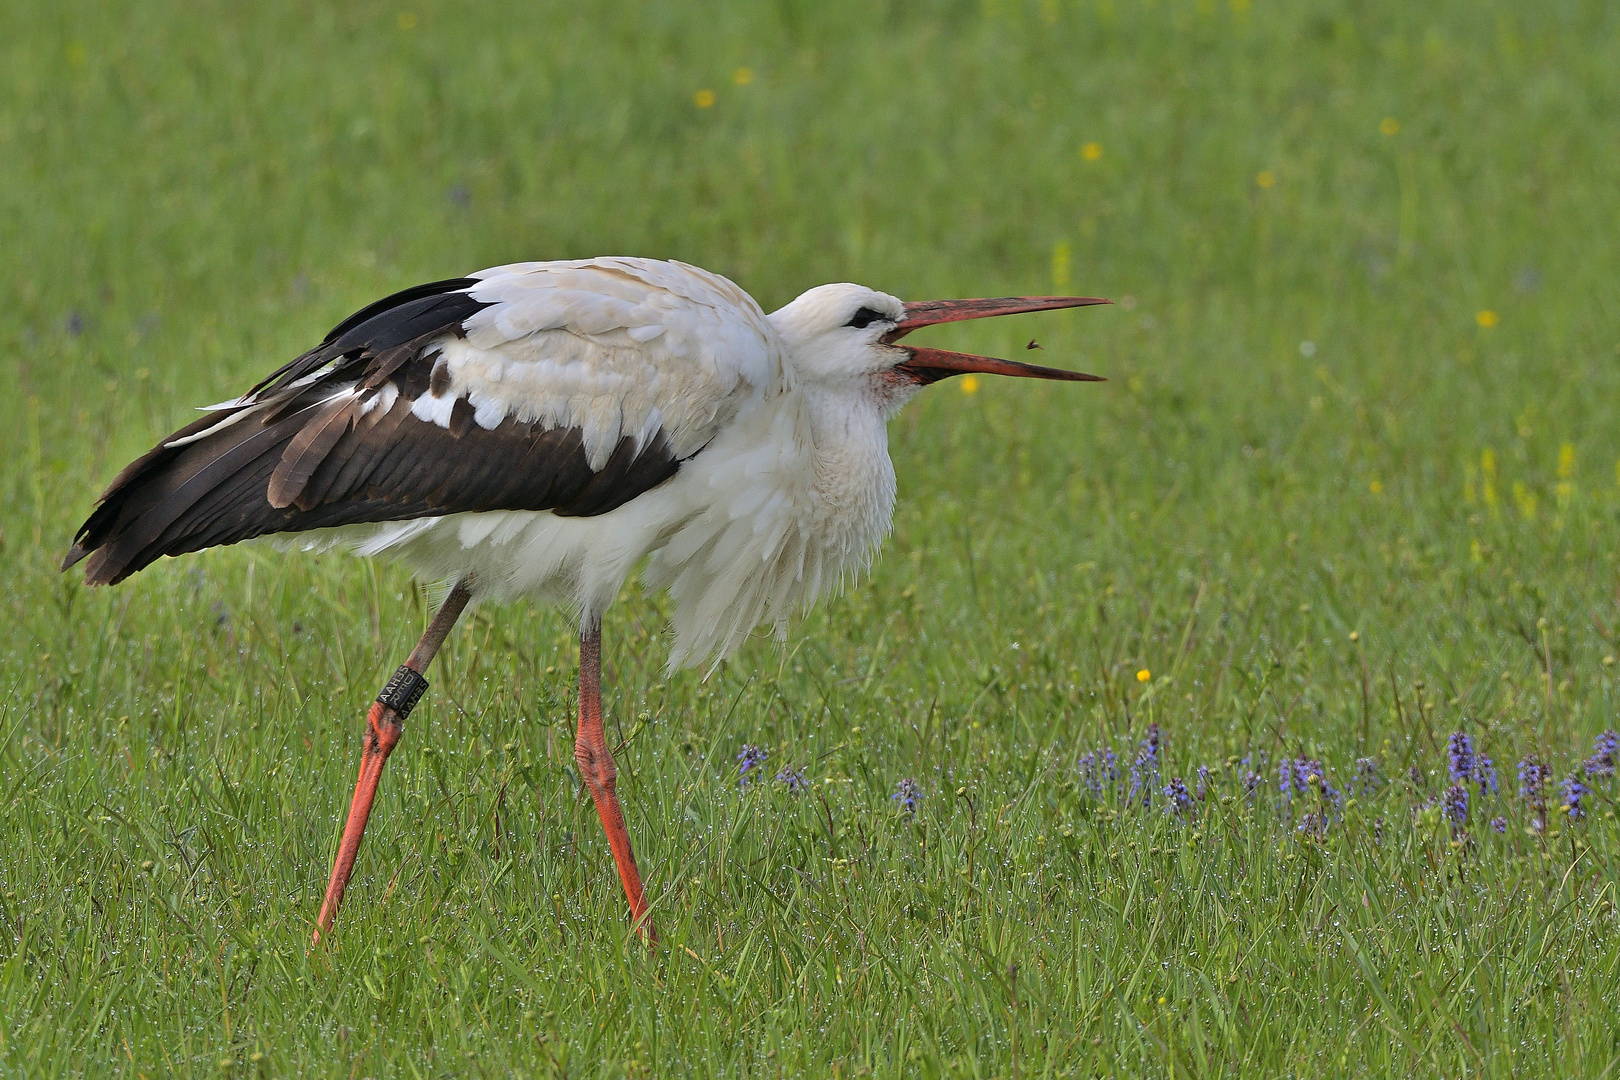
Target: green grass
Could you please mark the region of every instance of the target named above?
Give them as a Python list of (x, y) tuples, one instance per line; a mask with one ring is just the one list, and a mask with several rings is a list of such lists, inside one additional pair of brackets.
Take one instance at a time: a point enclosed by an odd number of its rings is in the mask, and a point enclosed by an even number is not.
[[(1498, 799), (1511, 828), (1455, 846), (1426, 802), (1443, 788), (1445, 735), (1466, 728), (1503, 771), (1536, 752), (1567, 772), (1617, 713), (1620, 282), (1620, 11), (1613, 4), (1156, 0), (609, 5), (93, 3), (11, 3), (0, 45), (0, 520), (7, 626), (0, 667), (0, 1065), (13, 1075), (1049, 1076), (1056, 1075), (1611, 1075), (1620, 1052), (1619, 835), (1608, 788), (1586, 822), (1531, 836), (1525, 806)], [(934, 343), (1013, 355), (1034, 335), (1050, 360), (1110, 376), (1101, 386), (936, 387), (893, 426), (902, 505), (874, 577), (818, 608), (782, 649), (762, 639), (710, 679), (663, 676), (665, 601), (631, 588), (606, 621), (608, 700), (627, 809), (665, 943), (654, 957), (633, 943), (605, 842), (569, 767), (572, 645), (566, 618), (547, 610), (481, 608), (452, 637), (389, 772), (332, 950), (305, 951), (354, 775), (364, 707), (421, 629), (425, 603), (395, 568), (246, 547), (164, 562), (117, 589), (92, 592), (54, 567), (102, 484), (198, 405), (232, 396), (378, 294), (500, 262), (607, 253), (676, 257), (730, 274), (771, 308), (823, 280), (857, 280), (912, 298), (1072, 290), (1116, 297), (1120, 306), (932, 331)], [(1348, 810), (1322, 840), (1290, 831), (1268, 793), (1251, 808), (1227, 767), (1195, 823), (1091, 802), (1076, 784), (1078, 755), (1105, 742), (1127, 755), (1152, 721), (1166, 732), (1168, 774), (1253, 753), (1322, 757), (1341, 787), (1358, 755), (1402, 779)], [(810, 795), (737, 788), (733, 756), (745, 741), (810, 772)], [(912, 821), (888, 797), (908, 775), (926, 792)]]

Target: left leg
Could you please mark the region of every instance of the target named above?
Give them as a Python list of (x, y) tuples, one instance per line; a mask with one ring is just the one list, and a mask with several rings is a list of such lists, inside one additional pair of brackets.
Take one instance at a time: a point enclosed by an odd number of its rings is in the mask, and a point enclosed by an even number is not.
[(471, 597), (467, 578), (453, 587), (405, 664), (394, 675), (369, 711), (359, 776), (328, 887), (311, 944), (318, 945), (324, 932), (329, 932), (342, 901), (354, 865), (386, 760), (403, 734), (404, 722), (428, 683), (421, 677)]

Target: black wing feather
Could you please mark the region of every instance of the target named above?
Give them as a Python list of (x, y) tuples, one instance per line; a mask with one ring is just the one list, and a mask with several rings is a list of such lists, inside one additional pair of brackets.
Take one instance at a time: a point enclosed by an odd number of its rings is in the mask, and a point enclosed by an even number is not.
[(440, 336), (449, 332), (462, 337), (465, 320), (490, 304), (472, 299), (467, 290), (479, 283), (477, 278), (456, 278), (420, 285), (379, 300), (344, 320), (328, 334), (321, 344), (282, 367), (256, 385), (250, 393), (259, 395), (280, 390), (337, 359), (347, 359), (352, 362), (341, 366), (344, 370), (355, 366), (352, 361), (362, 359), (374, 362), (393, 350), (427, 336)]
[[(479, 283), (479, 278), (461, 277), (417, 285), (381, 299), (349, 316), (330, 331), (322, 343), (328, 344), (351, 335), (376, 320), (395, 326), (415, 319), (424, 308), (421, 302), (443, 300), (455, 304), (470, 301), (465, 292)], [(375, 348), (388, 346), (377, 342), (380, 336), (374, 327), (356, 335), (350, 344)], [(395, 343), (415, 337), (433, 327), (424, 327), (419, 330), (396, 335)], [(472, 311), (452, 316), (448, 319), (461, 322)], [(440, 327), (448, 320), (442, 317), (436, 322)], [(474, 311), (486, 305), (475, 303)]]

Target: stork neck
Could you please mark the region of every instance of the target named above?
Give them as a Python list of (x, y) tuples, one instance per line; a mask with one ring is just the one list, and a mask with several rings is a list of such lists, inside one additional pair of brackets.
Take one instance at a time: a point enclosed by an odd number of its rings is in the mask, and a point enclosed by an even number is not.
[(888, 452), (887, 417), (881, 403), (875, 397), (849, 392), (839, 392), (811, 385), (804, 388), (813, 441), (816, 491), (825, 509), (834, 515), (851, 514), (867, 523), (875, 515), (880, 516), (885, 529), (894, 504), (895, 477)]

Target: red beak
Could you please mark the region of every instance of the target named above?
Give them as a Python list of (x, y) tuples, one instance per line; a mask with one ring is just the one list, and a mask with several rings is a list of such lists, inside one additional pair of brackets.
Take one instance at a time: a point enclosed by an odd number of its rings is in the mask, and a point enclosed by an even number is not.
[[(891, 344), (918, 328), (941, 323), (1036, 311), (1111, 303), (1106, 299), (1083, 297), (1009, 297), (912, 302), (905, 305), (905, 318), (880, 340), (885, 344)], [(911, 355), (895, 367), (922, 386), (959, 374), (978, 373), (1069, 381), (1107, 381), (1101, 377), (1067, 370), (1050, 368), (1001, 359), (922, 347), (899, 346)]]

